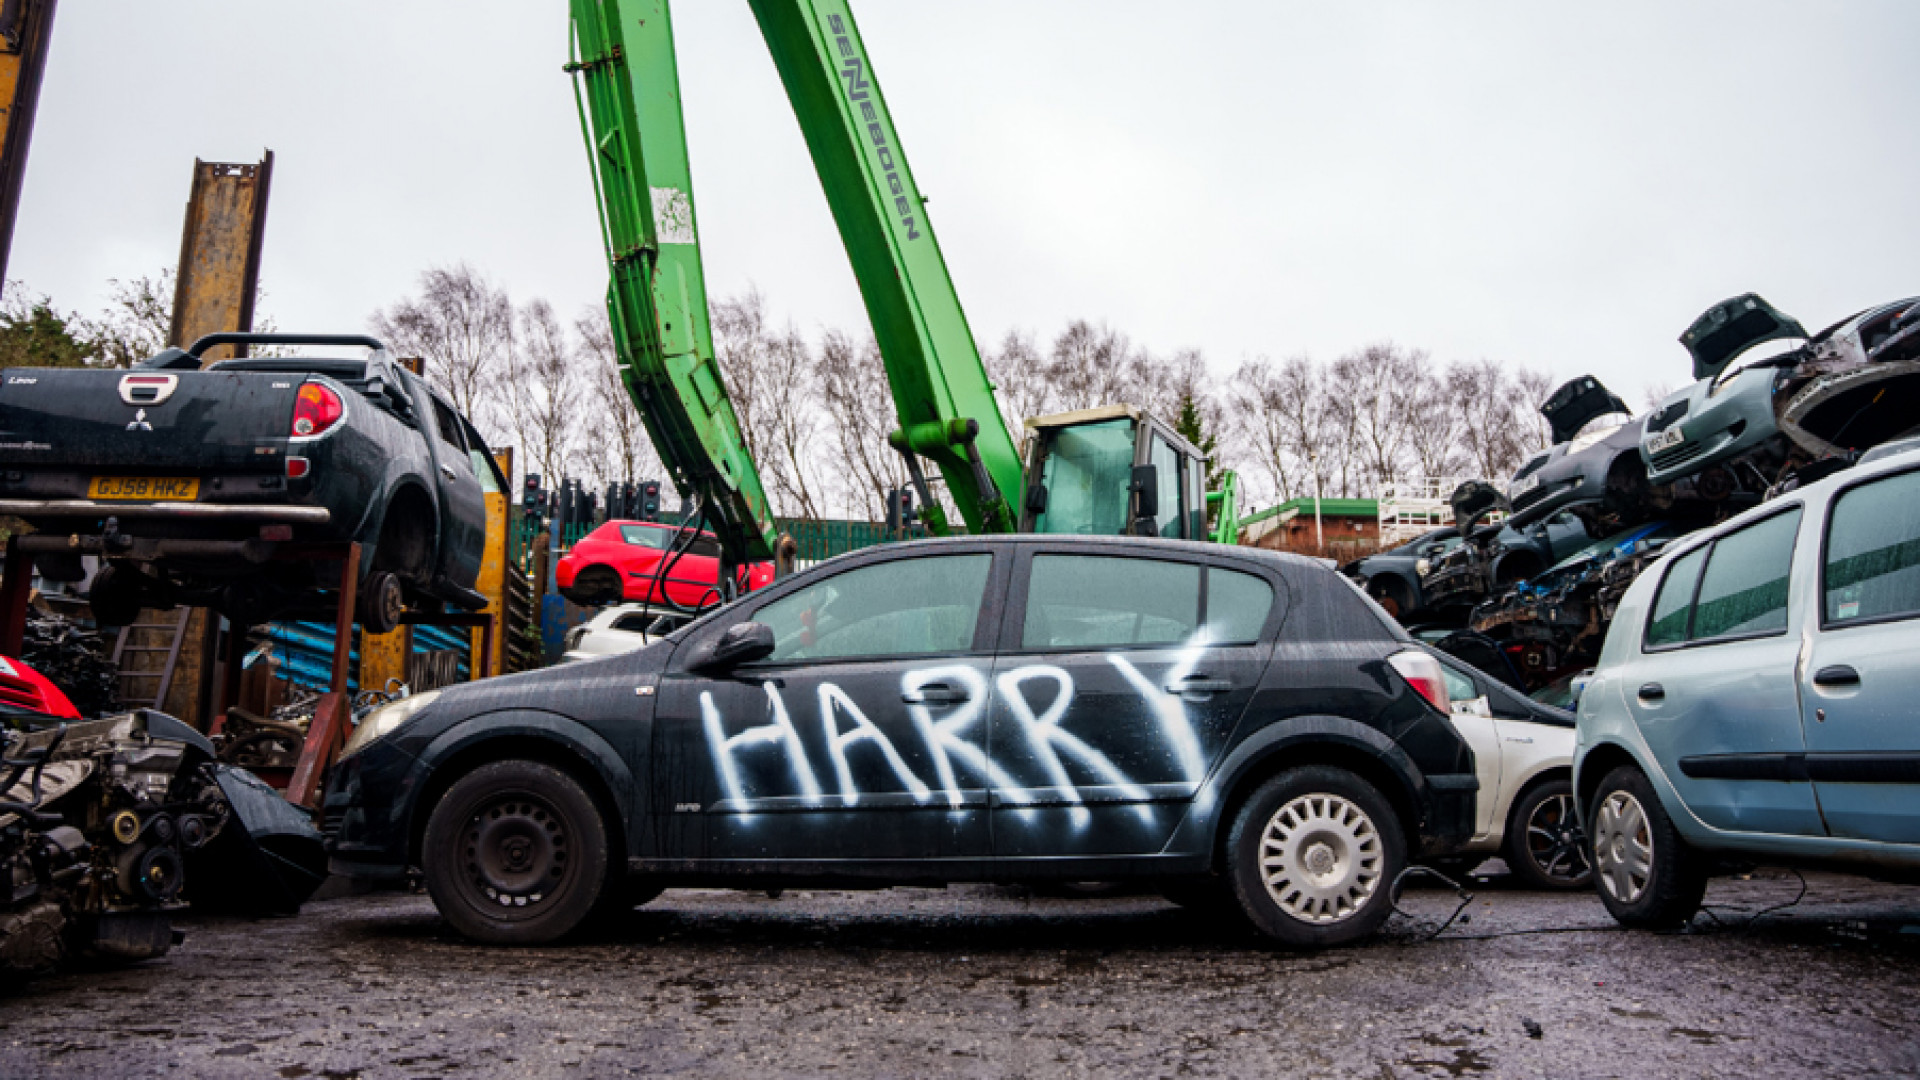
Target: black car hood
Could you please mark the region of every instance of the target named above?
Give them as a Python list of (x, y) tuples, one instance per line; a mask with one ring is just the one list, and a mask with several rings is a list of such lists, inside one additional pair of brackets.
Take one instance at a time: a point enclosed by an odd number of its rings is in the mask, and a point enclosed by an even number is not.
[(1716, 304), (1696, 319), (1678, 339), (1692, 357), (1694, 379), (1699, 380), (1716, 378), (1734, 358), (1755, 345), (1775, 339), (1809, 337), (1804, 328), (1756, 294), (1747, 293)]
[(1616, 413), (1631, 416), (1631, 410), (1618, 396), (1610, 392), (1594, 376), (1588, 375), (1571, 380), (1557, 389), (1539, 409), (1549, 422), (1553, 444), (1569, 442), (1590, 421), (1600, 416)]

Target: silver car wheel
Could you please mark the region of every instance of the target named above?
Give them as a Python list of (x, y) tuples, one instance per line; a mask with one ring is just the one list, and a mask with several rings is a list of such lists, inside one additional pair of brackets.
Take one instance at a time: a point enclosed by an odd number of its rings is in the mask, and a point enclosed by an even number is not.
[(1595, 817), (1594, 848), (1596, 867), (1601, 885), (1614, 900), (1623, 904), (1635, 904), (1644, 894), (1652, 875), (1653, 853), (1650, 823), (1643, 807), (1632, 794), (1624, 790), (1613, 790), (1603, 800)]
[(1525, 825), (1527, 850), (1543, 875), (1558, 882), (1579, 883), (1591, 872), (1591, 865), (1574, 811), (1573, 797), (1568, 794), (1557, 794), (1541, 800), (1533, 809)]
[(1377, 891), (1385, 862), (1378, 827), (1359, 806), (1334, 794), (1307, 794), (1289, 801), (1270, 817), (1261, 840), (1260, 869), (1269, 896), (1287, 915), (1304, 922), (1327, 925), (1355, 915)]

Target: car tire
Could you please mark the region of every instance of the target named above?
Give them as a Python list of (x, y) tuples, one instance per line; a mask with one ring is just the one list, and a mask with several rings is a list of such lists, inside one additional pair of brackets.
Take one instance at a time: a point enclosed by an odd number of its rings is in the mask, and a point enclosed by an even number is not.
[(623, 600), (622, 584), (619, 572), (601, 564), (581, 570), (566, 593), (568, 599), (581, 606), (594, 607), (617, 603)]
[(457, 780), (434, 808), (424, 836), (423, 863), (427, 888), (439, 912), (464, 936), (488, 943), (535, 944), (553, 941), (579, 928), (594, 912), (609, 885), (609, 830), (592, 798), (570, 774), (545, 763), (514, 760), (485, 764)]
[(109, 563), (96, 573), (89, 591), (89, 605), (96, 623), (108, 626), (124, 627), (134, 624), (147, 601), (140, 574)]
[(1702, 859), (1682, 840), (1644, 773), (1634, 766), (1620, 766), (1607, 775), (1598, 787), (1588, 813), (1596, 888), (1604, 905), (1620, 924), (1633, 929), (1671, 929), (1685, 925), (1700, 907), (1708, 878)]
[(1533, 888), (1556, 890), (1584, 889), (1592, 885), (1591, 851), (1575, 811), (1571, 782), (1566, 779), (1555, 779), (1533, 785), (1517, 800), (1510, 813), (1501, 854), (1511, 873)]
[(1391, 885), (1407, 863), (1401, 826), (1388, 801), (1370, 784), (1342, 768), (1310, 766), (1286, 770), (1263, 783), (1240, 808), (1228, 837), (1228, 880), (1240, 908), (1257, 929), (1275, 941), (1292, 948), (1325, 948), (1353, 942), (1374, 933), (1392, 912)]
[(374, 571), (360, 586), (358, 592), (358, 618), (364, 632), (375, 634), (387, 634), (398, 628), (407, 606), (404, 587), (397, 575), (386, 571)]

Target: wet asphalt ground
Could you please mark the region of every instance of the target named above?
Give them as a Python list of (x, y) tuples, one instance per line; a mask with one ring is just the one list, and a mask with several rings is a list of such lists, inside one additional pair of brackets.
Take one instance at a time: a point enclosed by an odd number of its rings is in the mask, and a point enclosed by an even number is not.
[(1269, 951), (1223, 925), (1148, 896), (1057, 900), (992, 886), (857, 893), (670, 892), (600, 938), (559, 947), (506, 949), (470, 945), (450, 934), (424, 895), (386, 894), (316, 902), (297, 920), (186, 919), (187, 942), (163, 960), (116, 971), (61, 974), (0, 1000), (0, 1076), (309, 1078), (559, 1076), (1165, 1076), (1494, 1077), (1909, 1076), (1920, 1072), (1920, 890), (1814, 874), (1801, 904), (1752, 918), (1795, 897), (1798, 878), (1765, 871), (1750, 880), (1716, 880), (1698, 930), (1670, 935), (1619, 932), (1591, 894), (1542, 894), (1478, 882), (1464, 921), (1421, 941), (1455, 906), (1449, 891), (1413, 890), (1381, 939), (1317, 956)]

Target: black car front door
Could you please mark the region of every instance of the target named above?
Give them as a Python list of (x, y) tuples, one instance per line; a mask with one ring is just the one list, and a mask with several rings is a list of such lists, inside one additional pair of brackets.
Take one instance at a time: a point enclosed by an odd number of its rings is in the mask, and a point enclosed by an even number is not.
[(654, 812), (669, 815), (668, 842), (684, 858), (727, 860), (979, 859), (989, 855), (986, 809), (989, 766), (986, 716), (990, 695), (994, 555), (983, 547), (876, 562), (831, 574), (720, 622), (759, 621), (774, 630), (775, 653), (763, 661), (718, 674), (684, 670), (701, 652), (695, 639), (682, 646), (663, 685), (654, 739)]
[(1249, 701), (1270, 653), (1269, 622), (1277, 618), (1274, 585), (1262, 575), (1189, 561), (1040, 551), (1016, 571), (1013, 604), (995, 669), (995, 694), (990, 739), (999, 772), (991, 795), (995, 858), (1146, 854), (1160, 851), (1187, 810)]

